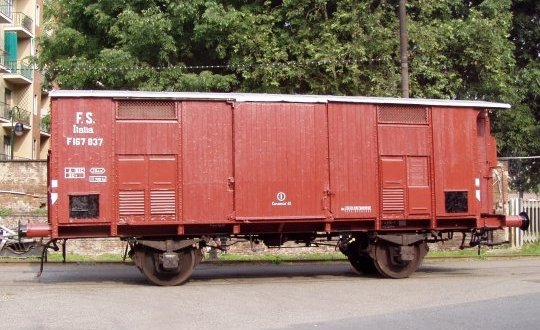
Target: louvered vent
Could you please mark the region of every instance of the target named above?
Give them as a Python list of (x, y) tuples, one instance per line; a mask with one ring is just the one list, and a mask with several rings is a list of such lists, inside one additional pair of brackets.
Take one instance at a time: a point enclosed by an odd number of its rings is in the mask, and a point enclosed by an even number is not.
[(118, 119), (129, 119), (152, 120), (177, 119), (175, 108), (175, 103), (171, 101), (156, 101), (134, 100), (127, 101), (118, 101), (118, 111), (117, 115)]
[(139, 215), (144, 215), (145, 207), (145, 196), (144, 191), (119, 191), (119, 212), (120, 216)]
[(175, 214), (176, 198), (176, 194), (174, 190), (151, 190), (151, 215), (158, 215)]
[(404, 212), (405, 207), (404, 200), (404, 188), (384, 188), (383, 191), (383, 213), (400, 213)]
[(417, 106), (399, 105), (380, 105), (378, 111), (378, 119), (379, 123), (392, 124), (410, 124), (425, 125), (429, 123), (428, 110), (426, 107)]

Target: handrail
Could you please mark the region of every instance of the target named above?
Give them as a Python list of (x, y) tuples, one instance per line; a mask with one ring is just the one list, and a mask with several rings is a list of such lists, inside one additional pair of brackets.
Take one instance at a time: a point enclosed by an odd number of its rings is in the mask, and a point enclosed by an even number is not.
[(30, 80), (32, 80), (32, 76), (33, 70), (32, 66), (21, 61), (12, 60), (8, 60), (7, 62), (6, 60), (6, 66), (11, 72), (15, 74), (19, 74), (24, 77)]
[[(14, 117), (13, 117), (13, 121), (18, 122), (22, 122), (23, 124), (30, 125), (30, 117), (31, 113), (28, 111), (19, 107), (17, 112), (16, 112)], [(3, 102), (0, 102), (0, 117), (5, 118), (3, 119), (11, 120), (12, 118), (11, 118), (13, 111), (13, 107), (11, 107), (7, 104)]]
[(16, 26), (21, 26), (31, 34), (33, 34), (33, 19), (25, 14), (21, 12), (13, 12), (13, 25)]
[(13, 9), (13, 4), (6, 0), (0, 0), (0, 12), (10, 19), (10, 20), (12, 19)]

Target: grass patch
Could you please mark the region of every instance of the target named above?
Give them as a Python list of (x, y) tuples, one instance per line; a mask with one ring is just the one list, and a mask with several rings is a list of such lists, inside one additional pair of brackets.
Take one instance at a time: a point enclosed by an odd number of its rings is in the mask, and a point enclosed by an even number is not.
[[(225, 254), (220, 254), (217, 260), (221, 261), (240, 262), (246, 261), (261, 262), (270, 262), (276, 264), (284, 262), (301, 261), (341, 261), (346, 260), (346, 256), (340, 253), (308, 253), (287, 255), (281, 254), (259, 254), (247, 255), (233, 254), (227, 253)], [(205, 260), (210, 260), (207, 255)]]
[[(302, 261), (346, 261), (347, 257), (338, 252), (332, 253), (315, 253), (284, 254), (278, 253), (257, 253), (249, 254), (219, 253), (217, 261), (224, 262), (260, 262), (277, 264), (289, 262)], [(477, 249), (452, 250), (447, 250), (429, 251), (427, 258), (465, 258), (486, 259), (490, 257), (505, 256), (540, 256), (540, 242), (526, 244), (522, 249), (494, 249), (482, 248), (479, 256)], [(102, 262), (123, 262), (123, 256), (116, 253), (109, 253), (98, 255), (86, 255), (82, 254), (68, 253), (66, 257), (67, 262), (83, 263)], [(0, 257), (0, 262), (40, 262), (38, 257), (15, 258), (9, 257)], [(48, 258), (48, 262), (62, 262), (62, 254), (59, 252), (50, 252)], [(204, 256), (206, 261), (212, 261), (208, 253)], [(127, 257), (126, 262), (131, 262), (131, 258)]]
[(534, 242), (536, 243), (531, 243), (525, 244), (521, 250), (522, 255), (523, 254), (534, 255), (540, 255), (540, 242)]
[(33, 215), (44, 216), (46, 216), (48, 213), (48, 209), (46, 208), (41, 208), (39, 209), (34, 209), (32, 212)]
[(521, 249), (505, 248), (496, 248), (492, 249), (490, 248), (482, 247), (479, 256), (477, 248), (470, 248), (462, 250), (451, 250), (433, 251), (429, 251), (427, 257), (440, 258), (464, 257), (477, 258), (484, 259), (488, 257), (507, 256), (540, 256), (540, 242), (539, 242), (525, 244)]
[[(283, 254), (242, 254), (220, 253), (218, 257), (217, 261), (230, 262), (261, 262), (278, 264), (286, 262), (303, 261), (342, 261), (347, 259), (342, 253), (309, 253), (285, 255)], [(118, 254), (111, 253), (98, 255), (86, 255), (82, 254), (68, 253), (66, 256), (66, 262), (86, 262), (90, 263), (95, 262), (123, 262), (123, 256)], [(14, 258), (8, 257), (0, 257), (0, 262), (39, 262), (39, 257)], [(62, 262), (62, 254), (59, 252), (50, 252), (48, 256), (48, 262)], [(205, 254), (205, 261), (211, 261), (209, 254)], [(125, 262), (129, 262), (132, 260), (128, 257)]]
[[(117, 254), (109, 253), (98, 255), (84, 255), (80, 254), (68, 253), (66, 256), (66, 261), (69, 262), (122, 262), (124, 256)], [(62, 262), (62, 254), (58, 252), (53, 252), (49, 254), (48, 259), (49, 262)], [(130, 260), (129, 258), (125, 260)]]
[[(442, 258), (461, 257), (478, 257), (478, 250), (476, 249), (465, 249), (463, 250), (435, 250), (437, 251), (430, 250), (427, 255), (426, 257)], [(480, 256), (485, 255), (486, 255), (486, 251), (481, 249)]]

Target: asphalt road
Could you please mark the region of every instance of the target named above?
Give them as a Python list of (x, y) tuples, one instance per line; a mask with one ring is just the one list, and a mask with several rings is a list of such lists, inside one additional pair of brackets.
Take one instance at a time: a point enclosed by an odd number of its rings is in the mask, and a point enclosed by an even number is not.
[(540, 258), (507, 260), (426, 262), (410, 279), (392, 280), (355, 275), (347, 263), (241, 264), (201, 264), (195, 271), (191, 281), (180, 287), (158, 287), (149, 285), (134, 266), (118, 264), (47, 264), (41, 278), (35, 277), (38, 268), (36, 264), (0, 264), (0, 323), (4, 329), (273, 329), (529, 329), (540, 328)]

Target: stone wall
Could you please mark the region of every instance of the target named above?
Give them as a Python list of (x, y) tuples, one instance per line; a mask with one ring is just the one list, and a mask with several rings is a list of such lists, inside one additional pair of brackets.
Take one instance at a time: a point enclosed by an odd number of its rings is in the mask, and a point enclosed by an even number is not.
[(47, 190), (46, 186), (47, 172), (47, 164), (43, 161), (0, 161), (0, 216), (21, 215), (42, 215), (46, 214)]

